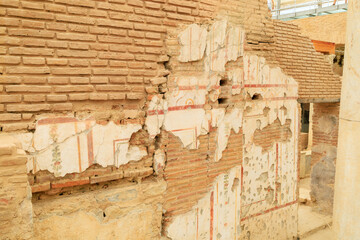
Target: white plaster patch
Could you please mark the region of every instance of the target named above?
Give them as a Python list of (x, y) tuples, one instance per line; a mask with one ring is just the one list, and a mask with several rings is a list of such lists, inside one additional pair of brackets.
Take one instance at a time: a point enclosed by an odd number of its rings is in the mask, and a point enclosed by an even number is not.
[(153, 166), (154, 170), (157, 175), (161, 172), (162, 172), (165, 166), (166, 157), (165, 154), (164, 150), (160, 149), (158, 149), (155, 151), (154, 158), (154, 162)]
[(40, 119), (37, 123), (36, 130), (30, 138), (29, 133), (23, 134), (16, 134), (15, 137), (22, 141), (23, 148), (29, 153), (28, 167), (28, 171), (36, 172), (42, 170), (47, 170), (57, 176), (63, 176), (68, 173), (81, 172), (85, 170), (93, 164), (99, 164), (104, 167), (112, 165), (118, 167), (131, 161), (137, 161), (148, 154), (146, 149), (134, 146), (129, 148), (129, 142), (131, 135), (141, 129), (141, 124), (117, 125), (110, 121), (107, 125), (99, 125), (93, 120), (85, 120), (81, 121), (74, 118), (65, 117), (61, 118), (50, 118)]
[(206, 28), (200, 26), (196, 24), (190, 24), (184, 31), (179, 34), (179, 42), (181, 46), (181, 49), (179, 57), (179, 61), (182, 62), (196, 61), (202, 59), (205, 51), (207, 34)]

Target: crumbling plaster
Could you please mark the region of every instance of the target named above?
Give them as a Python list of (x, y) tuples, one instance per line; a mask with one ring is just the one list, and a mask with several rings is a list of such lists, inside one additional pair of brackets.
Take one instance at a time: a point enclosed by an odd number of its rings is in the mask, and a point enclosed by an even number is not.
[[(101, 125), (92, 118), (83, 120), (71, 117), (44, 118), (37, 121), (35, 133), (14, 134), (22, 143), (29, 156), (28, 171), (35, 173), (40, 170), (47, 170), (57, 177), (76, 172), (82, 172), (95, 163), (105, 166), (120, 166), (132, 161), (137, 161), (148, 154), (146, 147), (128, 144), (131, 136), (142, 128), (146, 129), (153, 140), (162, 130), (170, 132), (181, 139), (184, 148), (195, 149), (199, 148), (198, 137), (209, 133), (209, 128), (217, 128), (216, 144), (217, 148), (213, 161), (221, 161), (222, 153), (226, 148), (229, 136), (232, 130), (237, 133), (242, 127), (244, 140), (243, 159), (239, 159), (239, 165), (217, 177), (211, 189), (189, 212), (176, 216), (165, 231), (166, 235), (172, 239), (203, 239), (207, 238), (228, 239), (235, 237), (244, 237), (251, 234), (268, 239), (290, 238), (296, 235), (297, 173), (298, 111), (296, 81), (282, 72), (280, 68), (269, 66), (264, 58), (244, 52), (245, 38), (245, 31), (242, 26), (233, 25), (222, 19), (210, 25), (191, 24), (178, 35), (180, 46), (179, 64), (194, 62), (201, 62), (204, 67), (202, 72), (189, 76), (172, 71), (168, 77), (174, 79), (175, 87), (168, 87), (168, 91), (148, 96), (147, 114), (144, 126), (140, 124), (118, 125), (111, 121), (105, 125)], [(283, 125), (290, 120), (291, 137), (285, 141), (274, 142), (270, 150), (264, 152), (262, 148), (253, 143), (255, 130), (261, 130), (278, 120)], [(225, 75), (231, 83), (231, 94), (243, 100), (228, 107), (212, 107), (221, 94), (220, 81)], [(46, 224), (61, 232), (59, 227), (50, 224), (63, 221), (64, 217), (45, 215), (45, 219), (39, 212), (35, 230), (39, 235), (48, 231)], [(108, 224), (95, 223), (103, 229), (89, 235), (105, 237), (114, 237), (112, 228), (131, 227), (127, 221)], [(154, 157), (154, 174), (159, 174), (166, 165), (166, 152), (162, 149), (156, 149)], [(75, 220), (87, 221), (92, 226), (98, 217), (81, 212), (73, 212), (65, 218), (69, 224)], [(231, 69), (226, 68), (226, 64), (231, 61), (240, 61), (240, 65)], [(142, 218), (135, 214), (133, 219)], [(35, 205), (35, 211), (41, 209)], [(124, 219), (129, 215), (123, 214)]]

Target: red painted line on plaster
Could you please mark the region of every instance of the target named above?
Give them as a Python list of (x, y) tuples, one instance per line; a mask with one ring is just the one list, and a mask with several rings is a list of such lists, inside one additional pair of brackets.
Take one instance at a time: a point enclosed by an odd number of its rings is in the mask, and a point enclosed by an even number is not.
[[(87, 135), (87, 139), (88, 155), (88, 163), (90, 167), (94, 162), (93, 145), (93, 134), (91, 129)], [(89, 129), (90, 127), (90, 126), (89, 122), (86, 122), (86, 128)]]
[(261, 200), (247, 204), (243, 205), (240, 206), (243, 207), (244, 207), (255, 204), (265, 201), (267, 199), (263, 199)]
[(290, 202), (283, 205), (276, 206), (276, 207), (265, 210), (265, 211), (254, 214), (247, 217), (242, 218), (240, 221), (242, 221), (250, 219), (256, 217), (269, 213), (273, 211), (278, 210), (283, 208), (297, 203), (297, 200)]
[(210, 240), (213, 240), (213, 226), (214, 210), (214, 193), (212, 190), (210, 197)]
[[(78, 158), (79, 172), (82, 172), (81, 163), (81, 158), (80, 143), (80, 137), (78, 134), (77, 139), (77, 146), (78, 154)], [(75, 133), (79, 133), (78, 132), (77, 122), (74, 123), (75, 127)]]
[(277, 142), (276, 144), (276, 168), (275, 183), (275, 200), (277, 201), (278, 196), (276, 195), (278, 195), (277, 192), (278, 188), (277, 190), (277, 182), (276, 182), (278, 178), (278, 165), (279, 151), (279, 147)]
[[(55, 118), (47, 118), (38, 120), (37, 124), (40, 125), (54, 124), (61, 123), (65, 123), (80, 122), (79, 120), (75, 118), (65, 117), (59, 117)], [(95, 119), (88, 119), (84, 121), (87, 122), (94, 120)]]

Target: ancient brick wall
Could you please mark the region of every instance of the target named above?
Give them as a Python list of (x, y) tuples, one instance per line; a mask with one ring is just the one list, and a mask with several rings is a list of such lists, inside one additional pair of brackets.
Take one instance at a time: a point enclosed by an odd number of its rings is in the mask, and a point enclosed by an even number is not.
[[(34, 234), (38, 239), (55, 238), (77, 238), (84, 234), (86, 239), (108, 238), (131, 239), (159, 239), (160, 235), (174, 239), (194, 239), (200, 235), (215, 239), (221, 233), (225, 239), (234, 238), (288, 239), (297, 235), (297, 205), (299, 116), (298, 105), (298, 71), (279, 64), (282, 59), (274, 54), (280, 49), (282, 32), (276, 30), (294, 26), (274, 24), (264, 0), (198, 0), (132, 0), (72, 1), (60, 0), (34, 1), (0, 0), (0, 130), (17, 138), (27, 154), (27, 172), (32, 191)], [(315, 78), (321, 78), (326, 68), (319, 68)], [(308, 55), (313, 53), (306, 45)]]
[(312, 168), (311, 173), (311, 197), (318, 202), (319, 210), (323, 211), (332, 212), (332, 207), (334, 190), (335, 174), (335, 168), (337, 149), (340, 103), (314, 103), (313, 126), (313, 142), (311, 160), (311, 164)]

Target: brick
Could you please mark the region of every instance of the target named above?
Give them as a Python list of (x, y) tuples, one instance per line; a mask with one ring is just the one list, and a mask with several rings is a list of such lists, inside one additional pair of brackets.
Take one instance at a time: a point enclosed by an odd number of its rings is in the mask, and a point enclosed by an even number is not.
[(168, 18), (171, 19), (186, 21), (190, 22), (194, 22), (195, 20), (196, 19), (192, 16), (185, 15), (172, 13), (168, 12), (167, 15)]
[(127, 93), (126, 96), (127, 99), (133, 100), (144, 99), (145, 95), (142, 93)]
[(21, 114), (20, 114), (4, 113), (2, 114), (0, 114), (0, 121), (16, 121), (21, 120)]
[(133, 27), (133, 23), (126, 22), (122, 21), (109, 20), (105, 19), (98, 19), (97, 21), (97, 25), (100, 26), (112, 27), (128, 29), (132, 29)]
[(88, 77), (70, 77), (70, 83), (75, 84), (88, 84), (90, 82)]
[(110, 77), (109, 80), (110, 83), (125, 83), (126, 81), (126, 77)]
[(115, 11), (124, 12), (128, 13), (133, 12), (133, 8), (129, 6), (114, 4), (107, 3), (103, 3), (99, 2), (97, 6), (98, 9), (103, 9)]
[(15, 65), (20, 63), (21, 62), (21, 58), (20, 57), (12, 56), (0, 56), (0, 64), (6, 64)]
[(23, 79), (23, 83), (28, 84), (45, 84), (47, 80), (47, 78), (45, 77), (33, 76), (35, 77), (29, 76), (24, 76)]
[(37, 11), (28, 10), (18, 9), (8, 9), (7, 12), (9, 16), (13, 16), (25, 18), (42, 19), (49, 20), (53, 20), (54, 18), (54, 14), (52, 13)]
[(135, 55), (126, 53), (109, 52), (102, 52), (100, 53), (99, 54), (99, 58), (102, 59), (107, 59), (124, 60), (133, 60)]
[(0, 95), (0, 102), (3, 103), (7, 103), (11, 102), (9, 103), (13, 102), (13, 103), (17, 102), (21, 102), (21, 98), (22, 99), (21, 95)]
[(7, 84), (12, 84), (21, 83), (21, 77), (15, 76), (5, 76), (7, 75), (3, 76), (5, 75), (1, 76), (0, 74), (0, 84), (9, 83)]
[(89, 61), (84, 59), (70, 59), (69, 62), (69, 66), (74, 67), (87, 67), (89, 65)]
[(69, 57), (86, 58), (95, 58), (97, 54), (97, 52), (95, 51), (83, 51), (65, 50), (56, 50), (58, 57)]
[(18, 104), (14, 105), (12, 104), (8, 104), (6, 107), (7, 111), (10, 112), (33, 112), (46, 111), (50, 110), (51, 105), (49, 104)]
[(128, 77), (127, 82), (130, 83), (143, 83), (144, 82), (143, 77)]
[(20, 26), (20, 20), (12, 18), (6, 18), (2, 17), (4, 18), (0, 18), (0, 26)]
[(100, 10), (96, 9), (90, 9), (89, 12), (89, 16), (102, 17), (106, 18), (107, 16), (107, 11)]
[(79, 94), (69, 94), (69, 100), (74, 101), (79, 101), (88, 100), (89, 98), (89, 94), (87, 93), (81, 93)]
[(84, 43), (80, 43), (74, 42), (76, 43), (70, 42), (69, 44), (69, 48), (72, 49), (87, 50), (89, 49), (89, 44)]
[(94, 60), (90, 60), (90, 65), (95, 67), (106, 66), (108, 65), (108, 60), (104, 60), (92, 59)]
[(51, 86), (37, 86), (31, 85), (33, 86), (21, 85), (10, 85), (6, 86), (6, 92), (41, 92), (51, 92)]
[(67, 96), (65, 95), (47, 95), (46, 97), (47, 101), (52, 102), (62, 102), (67, 101)]
[(66, 13), (66, 7), (62, 5), (57, 4), (45, 3), (45, 10), (52, 12)]
[(17, 131), (28, 130), (28, 128), (29, 124), (27, 123), (13, 123), (9, 124), (3, 124), (2, 129), (3, 132), (12, 132)]
[(68, 13), (78, 15), (87, 15), (88, 11), (88, 8), (74, 7), (67, 7)]
[(57, 103), (52, 105), (52, 110), (55, 111), (71, 111), (73, 108), (73, 104), (71, 103)]
[(68, 24), (68, 30), (71, 32), (76, 32), (87, 33), (89, 31), (89, 27), (88, 26), (80, 25), (72, 24)]
[(130, 44), (132, 43), (132, 39), (128, 38), (121, 37), (109, 36), (103, 36), (99, 35), (98, 38), (99, 42), (111, 43), (124, 44)]
[(123, 173), (121, 172), (119, 173), (115, 173), (106, 175), (98, 176), (91, 176), (90, 179), (90, 184), (95, 184), (95, 183), (111, 181), (116, 180), (123, 178)]
[(196, 2), (183, 0), (169, 0), (168, 3), (169, 4), (175, 5), (188, 7), (192, 8), (196, 8), (197, 4)]
[(69, 33), (56, 33), (57, 39), (63, 40), (67, 40), (90, 41), (96, 41), (96, 36), (89, 35), (87, 34)]
[(91, 69), (87, 68), (52, 68), (51, 71), (52, 74), (57, 75), (90, 75), (91, 73)]
[(166, 32), (166, 28), (161, 26), (151, 25), (147, 24), (135, 23), (134, 25), (134, 29), (137, 30), (149, 31), (156, 32), (161, 32), (165, 33)]
[(92, 92), (94, 89), (95, 88), (91, 85), (73, 85), (69, 86), (58, 86), (54, 87), (55, 92)]
[(67, 29), (67, 25), (65, 23), (53, 22), (47, 22), (46, 24), (46, 28), (50, 30), (62, 31), (66, 31)]
[(42, 3), (32, 2), (28, 2), (22, 1), (21, 4), (23, 8), (31, 9), (35, 9), (40, 10), (44, 9), (44, 4)]
[(19, 5), (19, 1), (17, 0), (0, 0), (0, 6), (16, 7), (20, 6)]
[(149, 32), (148, 31), (145, 35), (146, 38), (153, 39), (161, 39), (161, 34), (157, 33)]
[(28, 57), (23, 57), (23, 64), (28, 65), (45, 65), (45, 58)]
[(23, 39), (23, 45), (25, 46), (40, 47), (45, 47), (46, 43), (46, 41), (42, 39)]
[(127, 47), (127, 50), (131, 53), (143, 53), (145, 52), (145, 48), (143, 47), (142, 47), (131, 46)]
[(153, 85), (157, 85), (162, 84), (167, 82), (167, 78), (165, 77), (155, 77), (157, 78), (153, 78), (150, 80)]
[(145, 37), (145, 33), (141, 31), (137, 31), (129, 30), (128, 33), (129, 36), (132, 37), (139, 38), (143, 38)]
[(48, 77), (48, 82), (51, 84), (67, 84), (69, 82), (69, 78), (67, 77)]
[(47, 30), (43, 30), (25, 29), (8, 29), (8, 32), (10, 36), (21, 36), (26, 37), (45, 38), (53, 38), (55, 35), (55, 33)]
[(161, 4), (152, 2), (145, 2), (145, 7), (148, 8), (155, 9), (159, 10), (161, 8)]
[(33, 116), (33, 114), (25, 113), (26, 114), (22, 114), (22, 119), (27, 120), (31, 119)]
[(44, 182), (46, 183), (36, 184), (32, 185), (31, 187), (32, 193), (40, 192), (44, 192), (50, 190), (50, 182)]
[[(67, 42), (63, 41), (47, 41), (47, 46), (51, 48), (67, 48), (68, 46)], [(53, 49), (52, 51), (54, 51)]]
[(42, 95), (39, 94), (35, 95), (25, 95), (23, 96), (24, 102), (44, 102), (45, 100), (45, 95)]
[(161, 41), (151, 40), (135, 39), (134, 40), (135, 45), (146, 46), (156, 46), (160, 47), (163, 46), (163, 42)]
[(61, 188), (77, 186), (82, 185), (89, 184), (90, 182), (89, 178), (83, 178), (81, 179), (71, 180), (67, 179), (59, 180), (55, 180), (55, 181), (51, 183), (51, 188), (57, 189), (55, 188)]
[(108, 96), (109, 100), (124, 100), (126, 98), (126, 94), (124, 93), (108, 93)]
[(47, 65), (54, 66), (62, 66), (67, 65), (68, 61), (67, 59), (55, 58), (46, 58)]
[(128, 74), (128, 70), (126, 69), (118, 69), (102, 68), (94, 68), (93, 70), (93, 74), (96, 75), (126, 75)]
[(54, 54), (54, 50), (52, 49), (33, 48), (32, 48), (14, 47), (10, 48), (9, 49), (9, 53), (12, 55), (28, 55), (45, 56), (51, 56)]
[(108, 77), (91, 77), (90, 80), (91, 83), (96, 84), (103, 84), (108, 83)]
[(127, 63), (124, 61), (117, 61), (111, 60), (109, 61), (110, 63), (110, 67), (116, 67), (125, 68), (127, 67)]
[(106, 34), (104, 35), (108, 34), (109, 29), (108, 28), (94, 27), (89, 27), (89, 32), (92, 34)]
[(45, 23), (37, 21), (23, 20), (22, 21), (22, 26), (25, 27), (29, 28), (44, 29), (45, 27)]
[(70, 5), (86, 7), (93, 8), (95, 7), (95, 2), (91, 1), (75, 0), (70, 0), (72, 1), (66, 0), (55, 0), (55, 3), (60, 3)]
[(126, 47), (122, 45), (114, 44), (110, 45), (109, 44), (109, 49), (110, 51), (121, 52), (126, 52)]
[(131, 89), (127, 86), (125, 85), (111, 85), (107, 84), (109, 85), (98, 85), (95, 87), (97, 91), (127, 91)]
[(50, 73), (50, 69), (47, 67), (10, 67), (6, 68), (7, 73), (12, 74), (46, 74)]
[(109, 13), (109, 17), (112, 19), (122, 20), (126, 20), (127, 16), (128, 15), (124, 13), (112, 12), (110, 11)]
[(108, 98), (107, 94), (103, 93), (90, 93), (90, 100), (107, 100)]

